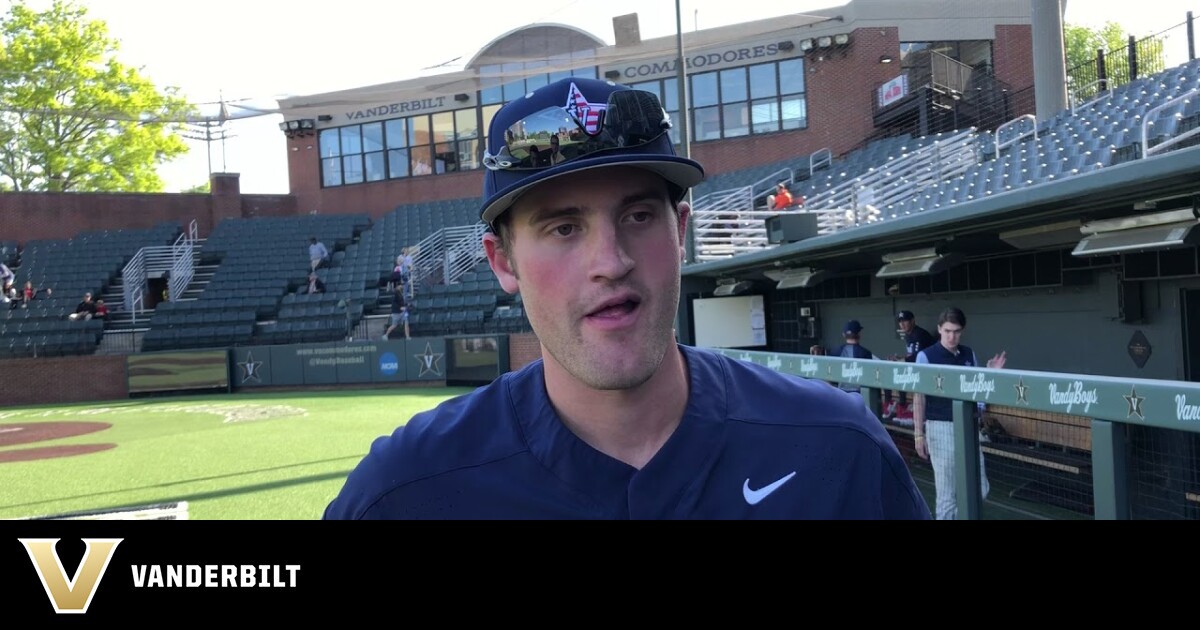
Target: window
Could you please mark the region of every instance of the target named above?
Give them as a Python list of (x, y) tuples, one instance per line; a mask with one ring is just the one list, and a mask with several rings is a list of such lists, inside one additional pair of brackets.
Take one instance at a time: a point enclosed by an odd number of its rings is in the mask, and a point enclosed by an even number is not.
[(747, 69), (743, 67), (720, 71), (720, 84), (722, 108), (723, 132), (724, 137), (735, 137), (748, 135), (750, 131), (749, 120), (749, 111), (747, 101), (748, 90)]
[[(798, 129), (807, 127), (807, 110), (804, 59), (792, 59), (779, 62), (772, 62), (691, 75), (692, 138), (695, 142)], [(667, 79), (636, 84), (643, 89), (649, 84), (660, 84), (665, 108), (674, 116), (678, 108), (677, 79)], [(672, 137), (678, 143), (677, 130)]]
[(805, 74), (804, 61), (800, 59), (793, 59), (778, 63), (779, 77), (780, 113), (781, 128), (785, 130), (803, 128), (807, 127), (807, 115), (805, 85)]
[(480, 103), (485, 105), (503, 102), (503, 94), (501, 86), (501, 81), (498, 77), (502, 71), (500, 66), (493, 65), (481, 67), (479, 72), (481, 84), (480, 97)]
[[(486, 133), (495, 114), (504, 102), (524, 96), (529, 91), (567, 77), (598, 78), (594, 49), (556, 55), (545, 61), (514, 62), (480, 67), (479, 107), (406, 117), (321, 130), (318, 139), (322, 187), (329, 187), (478, 169), (487, 141)], [(672, 92), (667, 94), (669, 114), (678, 116), (675, 80), (666, 83)], [(677, 130), (671, 136), (677, 140)]]
[[(693, 141), (713, 140), (805, 128), (807, 124), (807, 110), (804, 59), (792, 59), (779, 62), (772, 62), (690, 75), (692, 114), (690, 128)], [(657, 94), (674, 123), (671, 133), (672, 141), (678, 145), (680, 129), (678, 82), (676, 77), (629, 84), (634, 88)]]
[(407, 119), (395, 119), (384, 122), (387, 151), (387, 160), (388, 178), (408, 177), (409, 173), (409, 161), (407, 123)]
[[(322, 130), (319, 135), (322, 186), (330, 187), (422, 175), (453, 172), (478, 168), (481, 155), (479, 109), (468, 108), (457, 110)], [(483, 108), (488, 123), (500, 105), (492, 105)]]
[(384, 154), (384, 134), (382, 121), (362, 125), (362, 139), (364, 155), (364, 161), (366, 176), (366, 181), (380, 181), (386, 178), (386, 162)]

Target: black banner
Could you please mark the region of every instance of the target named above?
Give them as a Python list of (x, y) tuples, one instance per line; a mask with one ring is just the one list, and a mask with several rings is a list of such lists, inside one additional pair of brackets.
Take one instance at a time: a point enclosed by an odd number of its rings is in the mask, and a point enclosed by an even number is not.
[(429, 525), (373, 522), (143, 521), (11, 521), (0, 523), (0, 623), (11, 628), (43, 627), (46, 622), (81, 627), (112, 621), (135, 627), (158, 627), (218, 620), (222, 627), (246, 627), (246, 621), (306, 623), (331, 615), (341, 619), (371, 619), (399, 613), (398, 604), (415, 604), (425, 598), (446, 596), (446, 589), (460, 592), (485, 577), (488, 591), (504, 587), (501, 573), (530, 559), (526, 545), (511, 545), (480, 531), (447, 532), (445, 523)]
[[(260, 521), (102, 521), (0, 521), (0, 623), (12, 628), (41, 628), (48, 624), (87, 627), (114, 621), (125, 627), (172, 627), (219, 621), (222, 628), (250, 627), (250, 622), (269, 622), (271, 627), (329, 627), (320, 621), (337, 620), (336, 628), (385, 619), (391, 626), (418, 623), (425, 619), (462, 621), (470, 617), (495, 624), (585, 597), (611, 599), (603, 606), (645, 606), (647, 587), (714, 590), (716, 581), (731, 574), (759, 575), (758, 579), (726, 581), (717, 590), (735, 606), (744, 600), (734, 596), (741, 588), (759, 596), (779, 587), (779, 605), (794, 606), (794, 581), (766, 578), (785, 567), (801, 565), (838, 585), (860, 577), (861, 567), (877, 563), (882, 546), (861, 543), (879, 525), (831, 521), (800, 525), (786, 521), (754, 524), (755, 536), (786, 540), (799, 525), (839, 551), (821, 554), (803, 545), (779, 545), (768, 554), (746, 554), (749, 531), (730, 531), (743, 525), (713, 522), (670, 527), (705, 529), (689, 536), (681, 531), (652, 533), (663, 525), (624, 525), (646, 529), (613, 536), (610, 523), (507, 523)], [(978, 522), (977, 527), (1002, 527), (1006, 537), (1020, 540), (1029, 560), (1028, 576), (1119, 562), (1120, 553), (1096, 554), (1085, 531), (1105, 527), (1114, 535), (1131, 533), (1126, 525), (1079, 522), (1055, 524), (1059, 535), (1046, 536), (1046, 522)], [(889, 534), (926, 535), (936, 523), (911, 521), (886, 525)], [(932, 576), (939, 565), (914, 561), (902, 568), (909, 577)], [(1170, 535), (1139, 547), (1139, 554), (1167, 544)], [(653, 571), (653, 585), (629, 575), (629, 571)], [(1066, 594), (1073, 586), (1062, 583), (1055, 587)], [(704, 603), (684, 611), (709, 610)]]

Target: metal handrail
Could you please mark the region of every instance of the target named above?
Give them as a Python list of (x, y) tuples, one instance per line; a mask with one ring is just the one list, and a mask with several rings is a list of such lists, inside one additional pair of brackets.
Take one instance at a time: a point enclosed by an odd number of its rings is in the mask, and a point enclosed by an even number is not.
[(189, 234), (181, 234), (172, 247), (172, 261), (168, 283), (169, 300), (174, 301), (180, 298), (190, 284), (194, 276), (194, 241), (189, 238)]
[(1154, 153), (1158, 153), (1168, 147), (1172, 146), (1200, 133), (1200, 127), (1189, 130), (1181, 134), (1171, 136), (1162, 142), (1151, 147), (1148, 142), (1149, 125), (1152, 124), (1154, 115), (1163, 110), (1170, 107), (1181, 100), (1185, 100), (1193, 96), (1200, 95), (1200, 89), (1193, 89), (1149, 110), (1142, 119), (1141, 128), (1142, 157), (1144, 158)]
[(835, 209), (843, 211), (850, 210), (856, 215), (869, 207), (875, 209), (905, 200), (917, 193), (966, 172), (979, 162), (977, 146), (979, 136), (974, 127), (917, 149), (870, 171), (866, 174), (843, 183), (808, 199), (804, 207), (810, 210)]
[(482, 238), (487, 229), (487, 225), (481, 222), (473, 225), (444, 228), (445, 240), (446, 244), (444, 258), (444, 277), (447, 284), (457, 281), (463, 275), (475, 267), (485, 256), (482, 244)]
[(831, 166), (832, 164), (832, 151), (828, 148), (822, 148), (810, 154), (810, 177), (815, 174), (818, 165)]
[(140, 302), (135, 303), (135, 296), (139, 296), (146, 290), (146, 259), (145, 248), (141, 248), (129, 261), (122, 270), (123, 296), (125, 310), (137, 315)]
[(138, 314), (144, 310), (144, 292), (142, 287), (137, 287), (131, 292), (132, 297), (128, 300), (126, 310), (131, 313), (131, 320), (135, 325), (138, 321)]
[(419, 285), (440, 283), (449, 284), (471, 269), (485, 256), (482, 246), (482, 238), (488, 227), (482, 222), (470, 225), (449, 227), (440, 229), (421, 240), (414, 248), (417, 252), (413, 257), (412, 284), (414, 288)]
[[(1003, 124), (996, 128), (994, 135), (994, 144), (997, 157), (1003, 149), (1016, 143), (1032, 133), (1035, 140), (1038, 138), (1037, 133), (1037, 119), (1035, 115), (1031, 114), (1025, 114)], [(1001, 133), (1005, 129), (1020, 123), (1026, 119), (1031, 120), (1033, 124), (1032, 130), (1019, 134), (1012, 139), (1001, 143), (1000, 139)]]
[[(1108, 79), (1099, 79), (1082, 86), (1080, 86), (1071, 92), (1072, 100), (1072, 104), (1071, 111), (1073, 116), (1079, 110), (1091, 106), (1103, 100), (1112, 99), (1113, 91), (1107, 89), (1107, 84), (1111, 81)], [(1104, 84), (1105, 88), (1097, 91), (1102, 93), (1094, 98), (1081, 104), (1076, 104), (1077, 99), (1076, 94), (1089, 88), (1100, 84)]]
[[(788, 168), (782, 168), (754, 182), (750, 185), (751, 189), (751, 198), (756, 199), (760, 196), (773, 190), (777, 184), (784, 182), (788, 184), (794, 183), (794, 173), (792, 169)], [(761, 185), (765, 185), (768, 187), (760, 190)]]

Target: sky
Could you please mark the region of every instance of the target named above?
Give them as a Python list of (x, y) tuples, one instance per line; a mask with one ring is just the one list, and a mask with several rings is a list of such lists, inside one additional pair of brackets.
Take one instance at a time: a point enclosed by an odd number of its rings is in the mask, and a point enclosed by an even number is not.
[[(559, 23), (581, 28), (612, 45), (612, 17), (637, 12), (642, 39), (670, 36), (676, 33), (676, 0), (511, 0), (455, 0), (447, 3), (416, 0), (356, 0), (352, 2), (330, 2), (263, 0), (77, 0), (91, 19), (102, 20), (119, 46), (117, 57), (122, 63), (137, 68), (157, 86), (176, 86), (185, 98), (207, 110), (224, 98), (235, 115), (275, 106), (275, 99), (384, 83), (460, 69), (482, 46), (506, 32), (531, 23)], [(158, 169), (171, 193), (207, 182), (211, 158), (212, 170), (239, 173), (243, 194), (288, 194), (285, 135), (277, 127), (283, 116), (270, 114), (228, 122), (224, 142), (189, 141), (189, 154)], [(1200, 0), (1157, 0), (1138, 2), (1103, 0), (1070, 0), (1066, 6), (1066, 22), (1096, 27), (1113, 20), (1137, 37), (1152, 34), (1183, 22), (1189, 9), (1200, 17)], [(678, 0), (683, 31), (709, 28), (781, 15), (783, 5), (799, 13), (846, 4), (841, 0), (791, 0), (785, 5), (777, 0)], [(51, 5), (51, 0), (26, 0), (26, 5), (39, 10)], [(7, 13), (12, 2), (0, 0), (0, 13)], [(1186, 50), (1186, 39), (1166, 45)]]

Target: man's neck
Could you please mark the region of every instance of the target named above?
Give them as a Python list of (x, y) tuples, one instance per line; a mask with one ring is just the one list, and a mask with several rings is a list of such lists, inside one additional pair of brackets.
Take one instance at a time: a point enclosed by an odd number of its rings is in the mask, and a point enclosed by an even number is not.
[(949, 346), (944, 343), (940, 343), (946, 350), (952, 354), (957, 355), (959, 351), (959, 345)]
[(592, 389), (575, 379), (543, 349), (546, 387), (551, 403), (566, 426), (581, 439), (597, 450), (639, 469), (647, 464), (678, 427), (686, 408), (690, 390), (686, 361), (677, 346), (671, 345), (658, 369), (648, 381), (633, 389), (604, 391)]

